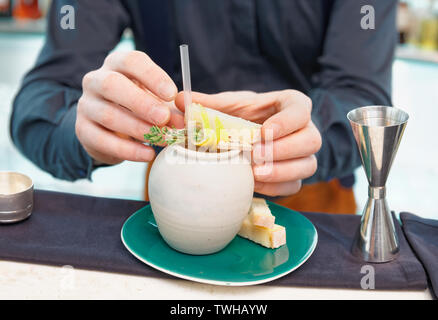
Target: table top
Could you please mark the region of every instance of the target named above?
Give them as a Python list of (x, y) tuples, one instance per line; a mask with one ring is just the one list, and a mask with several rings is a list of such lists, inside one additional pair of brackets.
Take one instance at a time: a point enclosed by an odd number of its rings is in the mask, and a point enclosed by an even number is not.
[(208, 300), (219, 299), (238, 299), (251, 300), (262, 299), (266, 300), (277, 299), (366, 299), (399, 299), (428, 300), (432, 299), (430, 291), (395, 291), (306, 288), (270, 286), (265, 285), (242, 287), (230, 287), (210, 285), (175, 279), (162, 279), (85, 270), (74, 269), (69, 266), (59, 267), (4, 261), (0, 261), (0, 300), (9, 299), (170, 299), (174, 300), (183, 299), (204, 299)]

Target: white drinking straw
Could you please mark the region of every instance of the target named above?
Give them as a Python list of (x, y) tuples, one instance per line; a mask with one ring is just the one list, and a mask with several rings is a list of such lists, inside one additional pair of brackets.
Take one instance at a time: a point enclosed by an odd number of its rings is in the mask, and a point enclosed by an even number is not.
[(192, 142), (194, 137), (193, 136), (195, 131), (194, 127), (195, 125), (193, 121), (189, 121), (189, 109), (192, 103), (191, 88), (190, 65), (189, 58), (188, 45), (184, 44), (180, 46), (180, 50), (182, 73), (183, 88), (184, 94), (185, 116), (185, 121), (187, 133), (187, 145), (190, 150), (196, 150), (196, 148)]
[(190, 64), (189, 59), (188, 45), (186, 44), (182, 44), (184, 45), (180, 45), (180, 51), (182, 71), (183, 88), (184, 94), (185, 115), (187, 121), (187, 113), (189, 108), (192, 103), (191, 90)]

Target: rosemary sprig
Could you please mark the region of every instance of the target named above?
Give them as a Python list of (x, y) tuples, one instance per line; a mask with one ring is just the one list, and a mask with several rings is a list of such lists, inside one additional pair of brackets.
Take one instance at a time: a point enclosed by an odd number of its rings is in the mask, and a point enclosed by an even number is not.
[(148, 134), (144, 134), (144, 139), (148, 141), (151, 145), (158, 145), (165, 144), (169, 145), (177, 143), (181, 143), (185, 142), (185, 135), (186, 129), (179, 129), (173, 128), (169, 129), (168, 127), (159, 128), (158, 126), (152, 126)]

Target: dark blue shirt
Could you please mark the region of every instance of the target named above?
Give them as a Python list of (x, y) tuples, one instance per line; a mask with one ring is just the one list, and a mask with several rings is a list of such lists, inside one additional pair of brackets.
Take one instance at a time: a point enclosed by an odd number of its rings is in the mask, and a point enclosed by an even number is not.
[[(164, 69), (168, 72), (181, 90), (181, 81), (178, 46), (184, 42), (190, 45), (192, 84), (194, 90), (209, 93), (233, 90), (252, 90), (258, 92), (286, 89), (299, 90), (310, 96), (313, 102), (312, 118), (324, 138), (322, 148), (317, 154), (319, 167), (316, 174), (306, 182), (319, 181), (349, 175), (361, 163), (346, 115), (348, 111), (361, 105), (391, 105), (391, 72), (396, 36), (395, 20), (397, 1), (393, 0), (195, 0), (125, 1), (107, 0), (79, 1), (54, 1), (48, 16), (48, 29), (45, 44), (34, 67), (25, 77), (15, 100), (11, 123), (11, 136), (19, 150), (41, 168), (56, 177), (68, 180), (90, 177), (93, 167), (92, 161), (75, 136), (76, 104), (81, 95), (81, 82), (84, 74), (101, 66), (105, 57), (119, 42), (125, 28), (130, 27), (133, 31), (136, 48), (145, 52)], [(75, 9), (75, 30), (61, 29), (61, 6), (72, 3)], [(365, 5), (373, 5), (375, 13), (375, 29), (361, 29), (361, 8)]]

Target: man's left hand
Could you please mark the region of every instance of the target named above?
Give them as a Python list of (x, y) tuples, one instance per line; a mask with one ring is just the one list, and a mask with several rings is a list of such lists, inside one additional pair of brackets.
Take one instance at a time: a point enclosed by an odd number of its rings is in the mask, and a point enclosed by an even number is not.
[[(247, 91), (226, 92), (215, 94), (192, 93), (192, 100), (206, 107), (218, 110), (225, 113), (262, 124), (262, 142), (255, 144), (253, 150), (253, 170), (255, 181), (255, 191), (269, 196), (285, 196), (297, 193), (301, 189), (301, 180), (312, 176), (316, 171), (318, 163), (314, 154), (321, 148), (321, 135), (311, 119), (312, 100), (299, 91), (291, 90), (283, 90), (264, 93), (258, 93)], [(179, 93), (176, 99), (176, 104), (179, 109), (184, 111), (183, 93)], [(264, 159), (272, 159), (273, 163), (265, 163)]]

